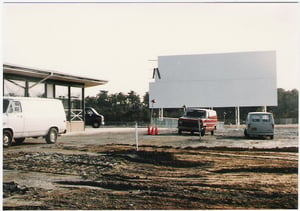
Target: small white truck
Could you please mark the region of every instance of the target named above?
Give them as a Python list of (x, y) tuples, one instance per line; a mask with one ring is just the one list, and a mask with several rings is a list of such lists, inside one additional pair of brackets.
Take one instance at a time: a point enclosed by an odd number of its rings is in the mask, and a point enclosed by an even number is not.
[(57, 140), (58, 134), (66, 133), (66, 117), (63, 106), (61, 101), (56, 99), (39, 98), (21, 97), (3, 97), (3, 147), (7, 147), (11, 145), (13, 140), (13, 138), (18, 145), (24, 142), (25, 138), (32, 137), (36, 138), (41, 136), (45, 138), (47, 144), (54, 144)]

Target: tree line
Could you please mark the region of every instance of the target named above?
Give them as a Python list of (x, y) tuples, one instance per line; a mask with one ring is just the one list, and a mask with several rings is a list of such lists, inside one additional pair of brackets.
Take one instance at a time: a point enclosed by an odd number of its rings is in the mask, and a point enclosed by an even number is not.
[(126, 94), (121, 92), (112, 94), (108, 94), (108, 92), (102, 90), (94, 97), (89, 96), (85, 98), (85, 103), (86, 107), (92, 107), (96, 109), (100, 114), (104, 115), (106, 124), (120, 124), (124, 123), (137, 121), (143, 123), (149, 122), (150, 116), (150, 111), (148, 107), (149, 103), (148, 104), (149, 94), (147, 93), (141, 98), (136, 92), (132, 91)]
[[(87, 96), (85, 99), (86, 107), (93, 107), (100, 113), (105, 116), (105, 121), (107, 125), (113, 124), (114, 125), (119, 124), (132, 123), (136, 121), (140, 124), (147, 124), (150, 122), (151, 108), (149, 108), (149, 94), (147, 91), (142, 97), (132, 90), (126, 94), (121, 92), (112, 94), (108, 94), (108, 92), (102, 90), (95, 96)], [(298, 123), (298, 89), (287, 91), (281, 88), (277, 88), (278, 106), (267, 107), (268, 111), (273, 113), (275, 119), (286, 118), (294, 118)], [(227, 107), (225, 108), (214, 108), (217, 112), (219, 121), (225, 121), (225, 124), (235, 124), (235, 107)], [(183, 108), (175, 108), (171, 109), (164, 109), (164, 116), (177, 118), (183, 115)], [(241, 122), (246, 119), (248, 112), (258, 111), (262, 111), (262, 107), (240, 107), (240, 116)], [(158, 110), (154, 108), (154, 116), (157, 116)]]

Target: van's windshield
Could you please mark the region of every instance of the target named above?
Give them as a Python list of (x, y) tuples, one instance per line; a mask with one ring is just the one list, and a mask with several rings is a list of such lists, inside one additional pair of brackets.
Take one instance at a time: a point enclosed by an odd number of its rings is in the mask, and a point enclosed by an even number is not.
[(271, 115), (267, 114), (257, 114), (255, 115), (251, 115), (251, 118), (252, 122), (262, 122), (260, 121), (265, 122), (270, 122), (271, 120)]
[(93, 108), (90, 108), (93, 112), (95, 114), (99, 116), (101, 115)]
[(189, 117), (194, 118), (192, 117), (197, 118), (205, 118), (206, 116), (206, 111), (200, 110), (190, 110), (192, 111), (188, 111), (185, 113), (185, 117)]
[(3, 99), (3, 112), (4, 114), (7, 110), (9, 104), (9, 100), (5, 99)]

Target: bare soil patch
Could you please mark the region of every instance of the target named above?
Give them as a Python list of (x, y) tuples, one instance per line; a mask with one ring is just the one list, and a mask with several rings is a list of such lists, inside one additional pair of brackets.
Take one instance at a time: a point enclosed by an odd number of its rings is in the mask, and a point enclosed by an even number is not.
[[(25, 210), (40, 209), (178, 209), (298, 209), (298, 147), (261, 149), (251, 148), (207, 147), (182, 147), (142, 145), (137, 152), (133, 144), (112, 144), (98, 145), (86, 143), (78, 146), (65, 144), (52, 145), (42, 150), (22, 150), (18, 147), (4, 151), (3, 167), (4, 171), (3, 196), (3, 209), (21, 209)], [(168, 136), (162, 136), (161, 139), (168, 139)]]

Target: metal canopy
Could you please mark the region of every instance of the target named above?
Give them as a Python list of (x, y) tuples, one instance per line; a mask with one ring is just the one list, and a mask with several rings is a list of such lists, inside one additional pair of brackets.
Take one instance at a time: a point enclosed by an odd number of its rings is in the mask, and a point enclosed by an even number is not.
[(95, 79), (79, 76), (72, 75), (61, 73), (54, 71), (36, 69), (25, 67), (14, 65), (8, 64), (4, 64), (3, 67), (3, 73), (6, 74), (13, 74), (21, 76), (33, 77), (42, 79), (42, 81), (49, 79), (54, 80), (65, 82), (79, 83), (84, 84), (85, 89), (86, 88), (105, 84), (109, 81), (103, 80)]

